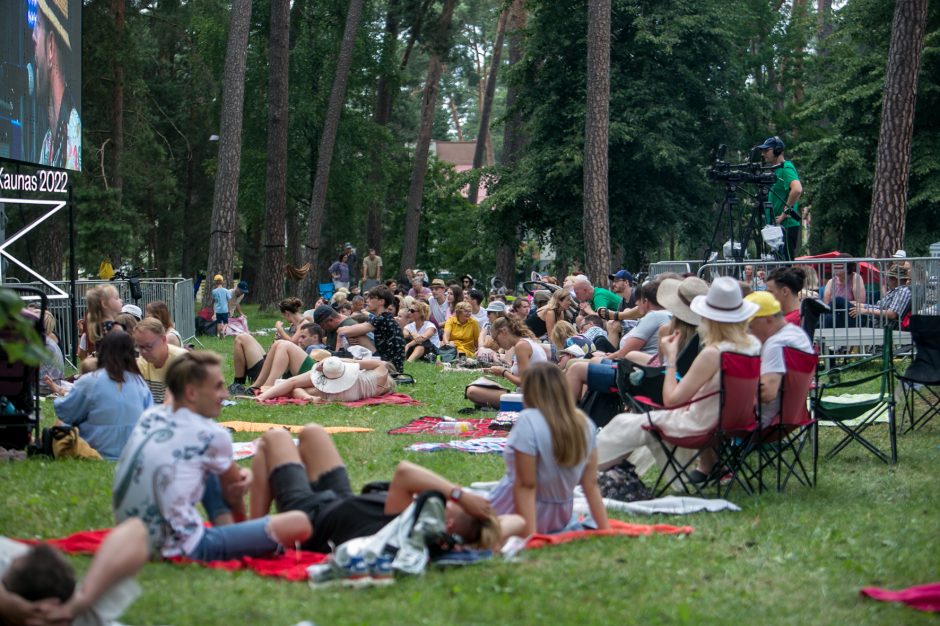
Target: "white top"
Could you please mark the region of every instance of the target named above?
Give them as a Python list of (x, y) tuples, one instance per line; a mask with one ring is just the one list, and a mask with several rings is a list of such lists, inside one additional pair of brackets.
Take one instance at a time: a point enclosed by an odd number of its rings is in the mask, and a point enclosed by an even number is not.
[[(536, 340), (527, 337), (523, 339), (532, 347), (532, 354), (529, 360), (529, 364), (541, 362), (547, 362), (548, 358), (542, 344)], [(510, 372), (515, 375), (519, 375), (517, 358), (514, 352), (512, 359), (512, 364)]]
[(203, 520), (195, 505), (202, 499), (207, 474), (223, 474), (233, 464), (233, 448), (230, 433), (212, 420), (184, 408), (171, 412), (167, 406), (150, 408), (142, 414), (117, 462), (113, 487), (112, 505), (117, 524), (131, 517), (139, 517), (148, 527), (152, 549), (165, 557), (184, 555), (192, 552), (202, 539), (204, 532)]
[(425, 320), (421, 328), (422, 329), (417, 329), (416, 325), (413, 321), (406, 325), (404, 330), (411, 333), (412, 335), (416, 337), (426, 332), (429, 328), (434, 330), (433, 334), (429, 338), (432, 344), (436, 347), (440, 347), (440, 339), (436, 327), (429, 321)]
[(482, 306), (478, 313), (471, 313), (471, 317), (476, 320), (481, 329), (483, 328), (488, 321), (488, 315), (486, 310)]
[[(790, 347), (804, 352), (811, 353), (813, 349), (808, 336), (800, 327), (793, 324), (787, 323), (775, 334), (767, 338), (761, 349), (761, 376), (768, 374), (786, 374), (786, 369), (783, 348)], [(769, 423), (779, 412), (781, 407), (782, 387), (781, 385), (775, 398), (765, 403), (761, 403), (761, 420), (763, 426)]]
[(428, 301), (431, 318), (439, 327), (443, 327), (451, 313), (447, 300), (445, 299), (443, 303), (438, 303), (436, 299), (432, 296)]

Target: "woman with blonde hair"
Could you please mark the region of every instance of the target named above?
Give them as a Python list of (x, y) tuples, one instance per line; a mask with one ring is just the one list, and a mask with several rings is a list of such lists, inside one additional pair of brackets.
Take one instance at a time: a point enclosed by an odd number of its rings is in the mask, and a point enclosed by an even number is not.
[(408, 309), (404, 309), (411, 320), (403, 329), (403, 334), (408, 343), (404, 346), (408, 362), (414, 362), (427, 355), (435, 355), (440, 344), (437, 328), (428, 320), (430, 313), (430, 308), (428, 304), (421, 301), (413, 301)]
[(166, 333), (167, 343), (176, 346), (182, 347), (182, 339), (180, 334), (174, 327), (167, 304), (163, 301), (157, 300), (147, 304), (145, 308), (147, 317), (154, 317), (158, 319), (163, 323)]
[[(663, 405), (668, 408), (637, 414), (626, 413), (615, 416), (598, 434), (598, 465), (604, 470), (627, 458), (636, 466), (637, 473), (642, 476), (650, 467), (653, 459), (662, 467), (665, 461), (661, 448), (652, 435), (642, 427), (651, 421), (669, 435), (674, 437), (695, 436), (709, 432), (716, 425), (720, 410), (719, 390), (721, 375), (721, 354), (727, 351), (750, 355), (760, 354), (760, 342), (747, 332), (749, 318), (758, 310), (757, 305), (743, 299), (739, 283), (731, 277), (720, 277), (713, 282), (706, 295), (700, 295), (691, 300), (690, 309), (703, 319), (699, 329), (702, 347), (685, 376), (677, 381), (676, 369), (680, 336), (679, 331), (666, 338), (660, 348), (665, 375), (663, 381)], [(684, 464), (691, 456), (691, 452), (679, 450), (676, 455)], [(703, 468), (706, 478), (712, 468)], [(642, 453), (647, 449), (652, 455)]]
[(116, 316), (120, 314), (123, 304), (117, 289), (112, 284), (105, 284), (93, 288), (86, 293), (86, 315), (78, 330), (83, 333), (79, 341), (78, 358), (82, 359), (94, 354), (96, 344), (114, 327)]
[(597, 482), (597, 453), (594, 424), (583, 412), (577, 409), (566, 389), (564, 375), (551, 363), (533, 363), (522, 375), (524, 409), (520, 414), (508, 438), (504, 453), (506, 473), (488, 497), (496, 514), (518, 514), (524, 521), (524, 528), (516, 534), (527, 536), (535, 532), (550, 533), (562, 530), (570, 523), (573, 509), (573, 492), (576, 485), (581, 485), (598, 529), (608, 529), (608, 520)]
[(556, 323), (560, 321), (567, 321), (567, 315), (568, 306), (571, 301), (571, 293), (565, 289), (558, 289), (553, 291), (547, 304), (541, 307), (537, 310), (536, 314), (545, 324), (545, 335), (550, 337)]
[[(541, 362), (549, 362), (546, 350), (526, 325), (515, 318), (502, 317), (494, 321), (491, 328), (491, 336), (498, 346), (505, 351), (513, 350), (512, 367), (500, 366), (485, 368), (486, 373), (504, 378), (516, 386), (521, 385), (523, 374), (530, 365)], [(486, 387), (479, 385), (469, 385), (465, 392), (465, 397), (479, 406), (499, 407), (501, 395), (509, 392), (504, 388)]]
[(456, 347), (458, 352), (472, 358), (475, 355), (480, 332), (480, 327), (476, 320), (472, 318), (472, 312), (471, 305), (465, 302), (458, 302), (454, 308), (454, 314), (446, 321), (441, 345)]

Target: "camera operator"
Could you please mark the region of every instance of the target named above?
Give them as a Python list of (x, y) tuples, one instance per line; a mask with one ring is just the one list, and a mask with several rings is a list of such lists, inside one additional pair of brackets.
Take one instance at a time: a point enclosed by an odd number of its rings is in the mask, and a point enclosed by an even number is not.
[(798, 201), (802, 194), (802, 188), (797, 171), (792, 162), (785, 159), (784, 152), (785, 146), (783, 141), (777, 136), (767, 138), (762, 144), (756, 147), (761, 150), (761, 155), (765, 166), (780, 166), (775, 170), (776, 182), (771, 189), (769, 199), (772, 205), (775, 223), (783, 228), (785, 239), (783, 258), (788, 261), (793, 260), (799, 243), (799, 235), (801, 223), (801, 217), (798, 207)]

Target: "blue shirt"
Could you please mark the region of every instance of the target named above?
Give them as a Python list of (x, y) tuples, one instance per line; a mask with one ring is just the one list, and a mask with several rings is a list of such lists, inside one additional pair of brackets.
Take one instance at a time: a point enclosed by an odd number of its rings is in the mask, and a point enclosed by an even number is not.
[(550, 429), (542, 413), (536, 409), (526, 409), (521, 412), (509, 435), (503, 456), (507, 472), (489, 496), (494, 511), (498, 514), (515, 513), (513, 486), (515, 475), (515, 453), (519, 452), (536, 457), (536, 501), (537, 533), (548, 533), (560, 531), (570, 522), (573, 508), (573, 489), (579, 484), (589, 456), (596, 447), (596, 429), (590, 418), (585, 421), (585, 434), (588, 444), (586, 457), (572, 467), (560, 467), (555, 459)]
[(103, 368), (80, 377), (67, 396), (54, 400), (54, 408), (57, 417), (67, 425), (79, 427), (81, 437), (106, 460), (117, 460), (142, 412), (153, 404), (151, 392), (142, 378), (129, 372), (125, 372), (124, 383), (120, 385), (112, 380)]
[(228, 290), (223, 285), (214, 289), (212, 293), (214, 304), (214, 313), (229, 313), (229, 308), (228, 304), (231, 297), (231, 295)]

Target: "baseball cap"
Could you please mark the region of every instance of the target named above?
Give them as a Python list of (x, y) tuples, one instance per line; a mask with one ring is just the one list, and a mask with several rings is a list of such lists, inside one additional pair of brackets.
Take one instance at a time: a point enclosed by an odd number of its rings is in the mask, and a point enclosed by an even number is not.
[(248, 284), (246, 281), (242, 280), (237, 284), (237, 288), (244, 294), (248, 294), (249, 292)]
[(126, 313), (132, 315), (139, 321), (143, 318), (143, 313), (140, 307), (136, 305), (132, 304), (124, 304), (121, 310), (123, 314)]
[(906, 258), (907, 256), (906, 251), (902, 249), (898, 249), (893, 255), (893, 258)]
[(773, 136), (767, 138), (764, 142), (757, 147), (762, 150), (770, 148), (778, 148), (782, 151), (785, 147), (785, 143), (777, 136)]
[(778, 300), (768, 291), (758, 291), (750, 293), (745, 300), (757, 305), (758, 309), (753, 316), (755, 318), (772, 316), (781, 312), (781, 306)]
[(314, 323), (321, 324), (335, 314), (335, 310), (331, 306), (327, 305), (319, 305), (315, 310), (313, 315)]
[(608, 277), (610, 281), (617, 280), (624, 280), (631, 284), (635, 283), (635, 278), (632, 273), (624, 269), (622, 269), (614, 274), (609, 274)]
[(222, 282), (224, 279), (222, 275), (220, 274), (216, 274), (213, 280), (216, 282)]

